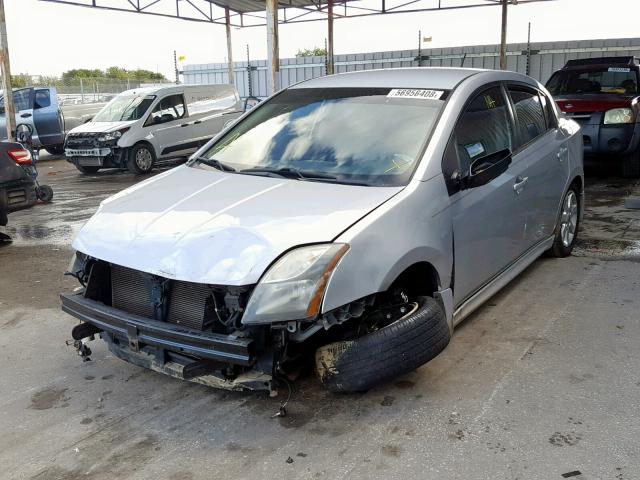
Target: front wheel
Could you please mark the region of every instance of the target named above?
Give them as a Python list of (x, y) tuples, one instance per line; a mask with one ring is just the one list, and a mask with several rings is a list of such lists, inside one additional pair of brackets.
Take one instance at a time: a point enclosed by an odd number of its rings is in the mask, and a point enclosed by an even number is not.
[[(443, 307), (432, 297), (420, 297), (407, 305), (408, 310), (400, 318), (381, 328), (370, 331), (362, 336), (349, 340), (335, 342), (321, 347), (316, 351), (315, 360), (316, 373), (325, 387), (334, 392), (361, 392), (414, 370), (434, 358), (444, 350), (452, 337)], [(385, 318), (389, 314), (388, 310), (380, 312), (379, 317)]]
[(561, 210), (560, 219), (556, 229), (554, 242), (549, 252), (551, 256), (562, 258), (570, 255), (576, 242), (579, 226), (580, 198), (579, 193), (576, 187), (572, 185), (564, 196)]
[(137, 144), (129, 151), (129, 158), (127, 162), (127, 167), (133, 174), (147, 174), (151, 172), (155, 163), (155, 153), (150, 145), (144, 144)]

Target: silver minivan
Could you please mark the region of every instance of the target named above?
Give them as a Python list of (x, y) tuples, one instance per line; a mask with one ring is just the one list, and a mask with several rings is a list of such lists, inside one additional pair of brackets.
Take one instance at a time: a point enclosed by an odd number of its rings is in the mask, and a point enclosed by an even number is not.
[(103, 168), (127, 168), (135, 174), (146, 174), (152, 170), (157, 161), (189, 156), (223, 129), (224, 125), (239, 117), (244, 111), (236, 88), (231, 85), (161, 85), (144, 87), (126, 91), (116, 96), (108, 103), (89, 121), (72, 129), (66, 136), (64, 150), (66, 158), (82, 173), (92, 174)]
[(581, 220), (583, 200), (582, 138), (576, 123), (560, 116), (545, 87), (527, 76), (510, 72), (467, 69), (412, 68), (340, 74), (306, 81), (279, 92), (250, 111), (197, 152), (187, 164), (157, 176), (107, 199), (77, 235), (69, 271), (82, 285), (78, 292), (62, 295), (62, 309), (82, 321), (71, 330), (80, 355), (89, 356), (88, 340), (99, 334), (114, 355), (129, 362), (177, 377), (223, 388), (276, 390), (281, 378), (290, 378), (312, 363), (322, 384), (334, 391), (361, 391), (414, 369), (435, 357), (446, 347), (457, 324), (545, 252), (558, 258), (571, 254)]

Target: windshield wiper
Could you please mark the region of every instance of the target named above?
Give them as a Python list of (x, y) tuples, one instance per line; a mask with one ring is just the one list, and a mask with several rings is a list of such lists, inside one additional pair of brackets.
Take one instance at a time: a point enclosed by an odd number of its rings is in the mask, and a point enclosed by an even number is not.
[(252, 174), (253, 173), (262, 173), (273, 174), (285, 178), (290, 178), (303, 180), (310, 179), (316, 179), (337, 180), (337, 177), (332, 175), (316, 172), (303, 171), (293, 168), (284, 168), (262, 167), (255, 167), (241, 170), (240, 173)]
[(196, 157), (195, 160), (199, 162), (217, 169), (222, 171), (231, 172), (236, 172), (236, 169), (227, 164), (213, 158), (201, 157)]

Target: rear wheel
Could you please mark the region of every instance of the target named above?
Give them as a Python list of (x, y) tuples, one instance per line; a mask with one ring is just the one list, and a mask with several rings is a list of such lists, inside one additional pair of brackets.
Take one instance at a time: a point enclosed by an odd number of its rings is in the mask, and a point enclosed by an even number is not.
[(146, 174), (151, 172), (155, 163), (155, 153), (152, 147), (146, 144), (137, 144), (129, 151), (129, 158), (127, 162), (127, 166), (130, 171), (135, 174)]
[(75, 165), (78, 171), (84, 174), (94, 174), (98, 172), (100, 168), (101, 167), (93, 166), (85, 166), (77, 165), (78, 164)]
[(56, 145), (52, 146), (48, 146), (44, 148), (49, 154), (54, 155), (60, 155), (64, 154), (64, 146), (62, 145)]
[(636, 151), (624, 157), (622, 163), (623, 177), (628, 178), (640, 178), (640, 151)]
[(576, 242), (579, 225), (580, 199), (579, 193), (576, 187), (572, 185), (566, 193), (562, 204), (560, 218), (556, 231), (554, 242), (549, 252), (550, 255), (559, 258), (566, 257), (570, 255)]

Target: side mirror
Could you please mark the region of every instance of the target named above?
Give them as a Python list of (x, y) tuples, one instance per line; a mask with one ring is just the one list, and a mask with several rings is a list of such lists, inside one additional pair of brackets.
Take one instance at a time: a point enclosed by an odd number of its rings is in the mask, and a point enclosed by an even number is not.
[(477, 158), (472, 163), (469, 169), (469, 175), (461, 180), (462, 184), (462, 188), (466, 189), (473, 188), (484, 185), (496, 178), (506, 171), (512, 162), (512, 155), (510, 149), (505, 149), (495, 153)]
[(244, 112), (250, 110), (256, 106), (261, 101), (259, 98), (255, 97), (247, 97), (245, 100), (244, 108)]

